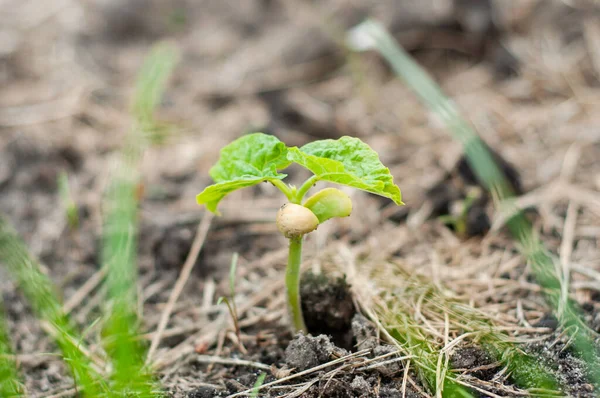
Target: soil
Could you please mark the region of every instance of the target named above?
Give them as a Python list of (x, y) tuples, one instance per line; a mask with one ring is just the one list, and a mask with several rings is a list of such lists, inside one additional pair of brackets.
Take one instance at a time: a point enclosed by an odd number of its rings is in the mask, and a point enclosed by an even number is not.
[(464, 346), (455, 351), (451, 358), (451, 367), (457, 372), (466, 372), (476, 378), (486, 381), (490, 381), (500, 369), (494, 357), (489, 353), (480, 347), (474, 346)]
[[(442, 300), (428, 307), (414, 281), (479, 313), (553, 372), (570, 396), (594, 397), (585, 369), (545, 302), (526, 262), (500, 224), (491, 199), (481, 186), (458, 144), (376, 53), (347, 56), (335, 35), (369, 16), (380, 19), (417, 61), (434, 77), (484, 139), (507, 176), (546, 248), (569, 266), (569, 293), (582, 307), (586, 324), (600, 334), (599, 232), (600, 148), (599, 120), (598, 5), (588, 1), (558, 1), (389, 0), (374, 2), (330, 0), (320, 2), (251, 0), (190, 1), (94, 0), (83, 2), (40, 2), (33, 13), (29, 3), (9, 0), (0, 5), (0, 213), (11, 222), (53, 281), (76, 327), (87, 332), (83, 344), (103, 359), (101, 325), (106, 292), (101, 283), (101, 240), (104, 192), (134, 122), (130, 109), (139, 70), (155, 43), (166, 40), (179, 50), (178, 64), (154, 115), (169, 134), (149, 147), (141, 162), (138, 249), (138, 288), (143, 337), (149, 345), (206, 212), (193, 199), (210, 181), (208, 172), (223, 146), (248, 131), (270, 132), (291, 146), (344, 135), (358, 136), (377, 151), (401, 188), (406, 207), (395, 206), (386, 199), (350, 190), (355, 210), (350, 218), (328, 221), (306, 239), (301, 292), (309, 335), (292, 335), (286, 313), (284, 284), (287, 241), (278, 232), (273, 218), (284, 201), (273, 187), (266, 183), (231, 195), (221, 206), (223, 216), (212, 219), (204, 244), (170, 317), (154, 358), (159, 382), (172, 397), (222, 397), (252, 388), (259, 375), (267, 373), (260, 396), (339, 397), (434, 397), (407, 359), (371, 366), (401, 356), (372, 318), (388, 296), (406, 304), (421, 333), (440, 349), (451, 343), (450, 370), (479, 389), (480, 396), (518, 396), (525, 393), (475, 340), (464, 338), (463, 318), (444, 309)], [(74, 397), (77, 391), (55, 344), (5, 269), (0, 266), (0, 289), (23, 384), (31, 398)], [(216, 305), (218, 297), (229, 294), (228, 270), (234, 251), (240, 254), (235, 299), (239, 315), (239, 340), (225, 305)], [(77, 227), (70, 225), (57, 179), (66, 174), (78, 217)], [(289, 183), (300, 184), (307, 171), (290, 167)], [(441, 216), (463, 216), (464, 228), (441, 222)], [(345, 360), (310, 371), (347, 355)], [(310, 373), (287, 380), (304, 369)]]
[(324, 334), (332, 337), (333, 342), (338, 346), (347, 349), (352, 349), (351, 323), (356, 312), (349, 286), (343, 277), (332, 279), (323, 274), (315, 274), (309, 271), (302, 276), (301, 287), (302, 309), (308, 332), (314, 335)]
[[(334, 365), (321, 367), (321, 369), (306, 376), (296, 378), (289, 383), (281, 383), (279, 389), (266, 392), (260, 396), (271, 397), (284, 396), (299, 385), (304, 383), (307, 387), (301, 396), (309, 398), (318, 397), (394, 397), (399, 396), (402, 387), (400, 382), (403, 369), (397, 362), (390, 364), (383, 364), (370, 370), (361, 370), (362, 363), (387, 353), (386, 360), (393, 359), (389, 354), (399, 355), (395, 347), (376, 345), (368, 355), (363, 356), (351, 366), (339, 367)], [(328, 336), (324, 335), (313, 336), (309, 335), (297, 334), (289, 344), (283, 354), (271, 365), (282, 366), (282, 370), (276, 370), (265, 379), (265, 384), (274, 381), (278, 373), (283, 374), (304, 371), (329, 363), (334, 359), (349, 355), (349, 352), (333, 344)], [(225, 382), (225, 389), (218, 389), (211, 387), (201, 387), (188, 393), (188, 397), (208, 397), (227, 396), (253, 387), (258, 376), (258, 372), (246, 372), (242, 371), (230, 376), (235, 382)], [(406, 391), (406, 396), (413, 397), (419, 396), (409, 387)], [(370, 365), (375, 365), (378, 361), (371, 361)]]

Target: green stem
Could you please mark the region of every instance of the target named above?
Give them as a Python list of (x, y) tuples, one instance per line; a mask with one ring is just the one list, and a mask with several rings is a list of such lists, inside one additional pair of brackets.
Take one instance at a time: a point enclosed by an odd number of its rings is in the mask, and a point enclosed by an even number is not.
[(297, 191), (295, 197), (296, 201), (292, 201), (292, 203), (300, 204), (302, 200), (310, 188), (317, 182), (318, 178), (315, 174), (313, 176), (306, 180), (302, 185)]
[(286, 284), (289, 308), (294, 328), (297, 331), (307, 332), (302, 313), (300, 298), (300, 272), (302, 245), (302, 237), (290, 239), (288, 262), (286, 273)]
[(294, 201), (295, 197), (293, 190), (286, 184), (282, 181), (278, 179), (271, 179), (273, 180), (268, 180), (276, 187), (287, 197), (290, 202), (295, 203)]

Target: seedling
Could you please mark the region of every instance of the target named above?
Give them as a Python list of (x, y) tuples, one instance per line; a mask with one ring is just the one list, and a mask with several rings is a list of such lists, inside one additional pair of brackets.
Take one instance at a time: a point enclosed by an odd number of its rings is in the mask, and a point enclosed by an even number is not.
[(238, 254), (237, 252), (233, 254), (230, 267), (229, 282), (229, 297), (225, 296), (220, 296), (216, 304), (225, 303), (227, 307), (233, 322), (238, 343), (241, 352), (245, 352), (246, 351), (241, 340), (241, 334), (239, 325), (238, 318), (237, 308), (235, 302), (235, 283), (236, 273), (238, 258)]
[[(334, 188), (325, 188), (304, 201), (307, 192), (319, 181), (326, 181), (356, 188), (391, 199), (398, 205), (402, 205), (400, 189), (394, 184), (392, 176), (389, 171), (381, 162), (376, 152), (358, 138), (342, 137), (337, 140), (321, 140), (310, 143), (301, 147), (288, 147), (274, 136), (258, 133), (253, 133), (240, 138), (221, 149), (220, 160), (210, 169), (210, 175), (215, 183), (204, 189), (197, 197), (197, 202), (219, 216), (217, 206), (226, 195), (236, 190), (256, 185), (262, 182), (269, 182), (278, 188), (287, 198), (289, 202), (283, 205), (277, 213), (277, 225), (279, 230), (290, 242), (286, 276), (287, 300), (294, 329), (307, 332), (301, 310), (299, 290), (302, 243), (304, 235), (317, 229), (318, 225), (332, 218), (349, 216), (352, 210), (352, 202), (346, 193)], [(279, 172), (294, 163), (298, 164), (313, 173), (299, 188), (282, 182), (287, 175)]]
[(459, 206), (455, 209), (451, 209), (451, 214), (443, 215), (437, 218), (438, 220), (447, 225), (452, 226), (459, 237), (466, 237), (468, 233), (468, 216), (470, 210), (482, 193), (477, 187), (473, 189), (469, 190), (464, 200), (458, 204)]

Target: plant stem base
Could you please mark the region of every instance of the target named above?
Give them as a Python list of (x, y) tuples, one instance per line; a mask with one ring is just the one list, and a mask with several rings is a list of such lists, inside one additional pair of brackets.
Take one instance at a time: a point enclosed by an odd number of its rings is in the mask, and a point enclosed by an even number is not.
[(302, 247), (302, 237), (290, 239), (288, 262), (285, 279), (286, 283), (288, 303), (292, 322), (295, 331), (303, 331), (306, 335), (307, 331), (302, 313), (300, 298), (300, 271)]

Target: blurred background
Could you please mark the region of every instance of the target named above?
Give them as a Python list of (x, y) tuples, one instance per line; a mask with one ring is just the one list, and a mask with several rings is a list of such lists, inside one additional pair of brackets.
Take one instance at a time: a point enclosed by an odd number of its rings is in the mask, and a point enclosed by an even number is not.
[[(353, 54), (343, 46), (345, 31), (367, 17), (379, 19), (446, 91), (484, 140), (516, 168), (527, 191), (549, 183), (559, 176), (565, 154), (576, 143), (579, 166), (586, 171), (572, 175), (573, 181), (596, 190), (599, 182), (597, 110), (600, 72), (600, 29), (598, 7), (594, 1), (477, 0), (375, 1), (215, 1), (105, 0), (29, 2), (2, 0), (0, 34), (0, 207), (30, 240), (37, 254), (50, 254), (66, 222), (57, 192), (59, 176), (64, 172), (84, 218), (99, 221), (99, 200), (115, 150), (122, 147), (134, 121), (134, 92), (143, 60), (157, 42), (168, 42), (176, 67), (156, 110), (161, 126), (144, 158), (143, 171), (148, 211), (157, 219), (168, 218), (167, 209), (178, 215), (198, 212), (193, 197), (210, 182), (207, 173), (222, 146), (249, 130), (273, 133), (289, 145), (299, 145), (314, 139), (359, 136), (379, 152), (384, 164), (390, 166), (409, 206), (399, 210), (390, 208), (385, 215), (400, 220), (421, 207), (429, 190), (453, 168), (461, 153), (460, 144), (453, 142), (443, 126), (394, 75), (378, 53)], [(264, 217), (253, 203), (253, 214), (240, 214), (237, 202), (224, 217)], [(382, 203), (371, 197), (367, 202), (377, 209)]]
[[(398, 208), (374, 196), (352, 191), (358, 212), (348, 219), (322, 226), (307, 250), (318, 253), (328, 241), (342, 239), (353, 244), (381, 238), (385, 243), (378, 255), (421, 256), (412, 263), (416, 269), (432, 259), (426, 254), (434, 244), (454, 248), (459, 240), (485, 236), (494, 221), (490, 203), (485, 200), (469, 222), (473, 225), (458, 237), (450, 230), (408, 245), (410, 232), (371, 238), (380, 225), (420, 227), (452, 212), (455, 201), (464, 201), (470, 179), (462, 173), (462, 182), (447, 183), (460, 171), (461, 145), (452, 139), (445, 127), (394, 74), (377, 52), (351, 53), (344, 45), (346, 31), (368, 17), (381, 21), (408, 52), (429, 72), (519, 181), (519, 193), (530, 193), (523, 205), (537, 210), (536, 225), (550, 250), (558, 250), (568, 201), (580, 204), (572, 259), (586, 265), (598, 261), (600, 165), (600, 3), (593, 0), (321, 0), (203, 0), (0, 0), (0, 211), (6, 215), (68, 298), (98, 269), (103, 197), (114, 161), (135, 125), (135, 90), (144, 60), (157, 43), (172, 49), (168, 53), (176, 66), (154, 113), (157, 121), (141, 163), (139, 265), (148, 307), (163, 302), (188, 253), (201, 212), (194, 196), (210, 183), (208, 171), (223, 146), (248, 131), (271, 132), (289, 145), (300, 145), (318, 139), (358, 136), (378, 151), (401, 188), (406, 206)], [(227, 273), (232, 251), (238, 251), (246, 264), (285, 246), (272, 220), (282, 201), (273, 187), (264, 185), (232, 195), (222, 205), (223, 217), (215, 220), (182, 301), (194, 304), (208, 279), (220, 281)], [(20, 352), (42, 352), (50, 349), (38, 326), (15, 321), (10, 324)], [(20, 306), (16, 287), (3, 277), (0, 284), (9, 315), (16, 319), (34, 318)], [(25, 382), (33, 390), (50, 389), (49, 370), (33, 367)], [(66, 215), (65, 182), (76, 209), (77, 234)], [(93, 302), (76, 316), (81, 323), (95, 309)], [(289, 178), (300, 181), (304, 172), (292, 168)], [(591, 292), (584, 287), (577, 293), (587, 301)], [(480, 255), (479, 242), (467, 247)], [(149, 324), (157, 324), (150, 310)]]

